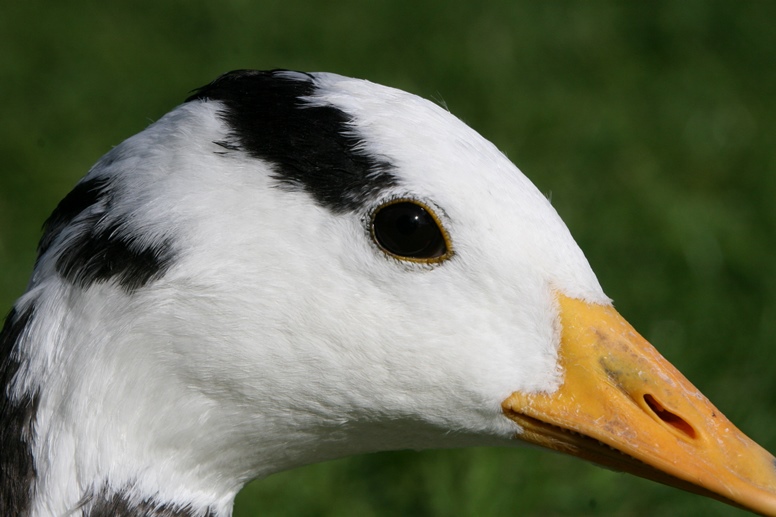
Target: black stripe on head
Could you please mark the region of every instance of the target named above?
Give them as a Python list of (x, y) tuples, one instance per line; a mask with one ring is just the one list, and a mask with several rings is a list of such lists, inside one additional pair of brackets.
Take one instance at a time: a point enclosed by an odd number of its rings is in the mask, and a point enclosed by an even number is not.
[(224, 74), (213, 82), (197, 90), (187, 101), (220, 101), (225, 105), (221, 115), (229, 128), (228, 142), (216, 142), (227, 150), (239, 149), (255, 157), (274, 164), (274, 176), (283, 186), (302, 189), (313, 197), (317, 203), (337, 213), (357, 210), (383, 189), (397, 183), (390, 163), (367, 152), (362, 148), (363, 135), (356, 134), (351, 115), (333, 106), (312, 105), (306, 100), (316, 94), (316, 86), (312, 75), (279, 70), (271, 71), (240, 70)]
[(44, 233), (39, 245), (39, 258), (50, 249), (53, 243), (62, 237), (61, 247), (56, 260), (56, 271), (73, 284), (85, 289), (97, 282), (114, 281), (129, 293), (162, 276), (172, 263), (174, 256), (169, 239), (146, 246), (138, 245), (138, 239), (132, 239), (121, 218), (112, 218), (110, 223), (105, 222), (106, 215), (111, 209), (113, 196), (110, 179), (97, 177), (81, 182), (62, 200), (44, 225)]
[(18, 344), (27, 326), (33, 317), (34, 308), (31, 304), (26, 310), (20, 313), (15, 309), (10, 312), (0, 333), (0, 406), (0, 516), (27, 515), (32, 495), (32, 487), (36, 473), (31, 447), (31, 439), (36, 418), (39, 398), (38, 394), (25, 394), (18, 398), (11, 398), (10, 389), (20, 366)]

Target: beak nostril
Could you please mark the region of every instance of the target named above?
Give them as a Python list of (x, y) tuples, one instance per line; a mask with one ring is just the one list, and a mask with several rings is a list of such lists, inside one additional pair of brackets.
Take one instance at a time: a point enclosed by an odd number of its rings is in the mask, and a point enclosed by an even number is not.
[(646, 404), (659, 419), (692, 439), (696, 439), (696, 431), (690, 424), (681, 417), (668, 410), (664, 407), (652, 396), (646, 393), (643, 397)]

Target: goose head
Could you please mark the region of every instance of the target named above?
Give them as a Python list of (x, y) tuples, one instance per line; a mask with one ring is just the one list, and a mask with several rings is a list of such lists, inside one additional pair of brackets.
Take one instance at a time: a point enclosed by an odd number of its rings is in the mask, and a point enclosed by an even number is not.
[(585, 258), (548, 200), (491, 144), (445, 110), (410, 93), (326, 73), (236, 71), (217, 78), (151, 126), (108, 152), (60, 203), (47, 222), (28, 291), (16, 302), (0, 337), (3, 448), (2, 514), (229, 515), (234, 496), (247, 481), (297, 466), (370, 451), (533, 443), (776, 516), (776, 471), (773, 457), (742, 434), (614, 310)]

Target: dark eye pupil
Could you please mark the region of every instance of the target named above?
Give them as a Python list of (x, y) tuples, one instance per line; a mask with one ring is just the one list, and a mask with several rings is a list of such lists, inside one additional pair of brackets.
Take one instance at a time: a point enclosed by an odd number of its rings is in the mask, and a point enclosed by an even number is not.
[(447, 253), (447, 247), (443, 233), (433, 216), (423, 207), (415, 203), (406, 201), (394, 203), (384, 206), (375, 214), (373, 222), (373, 230), (374, 236), (379, 245), (392, 254), (407, 258), (437, 258)]

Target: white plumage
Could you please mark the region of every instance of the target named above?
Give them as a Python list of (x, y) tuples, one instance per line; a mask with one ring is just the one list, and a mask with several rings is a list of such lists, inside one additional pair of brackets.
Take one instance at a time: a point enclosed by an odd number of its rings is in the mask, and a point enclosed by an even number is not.
[[(99, 514), (122, 511), (141, 514), (229, 515), (235, 494), (248, 480), (309, 463), (375, 450), (516, 444), (522, 427), (501, 408), (512, 393), (555, 393), (564, 382), (558, 295), (608, 307), (609, 303), (587, 262), (549, 202), (495, 147), (439, 106), (400, 91), (331, 74), (237, 72), (219, 80), (102, 158), (51, 218), (29, 289), (14, 307), (18, 316), (5, 324), (6, 408), (25, 408), (33, 428), (5, 439), (35, 464), (27, 495), (6, 486), (4, 497), (32, 515)], [(443, 228), (452, 253), (442, 261), (404, 260), (385, 252), (370, 229), (376, 211), (399, 198), (419, 203), (431, 211)], [(359, 176), (345, 177), (338, 167), (318, 167), (318, 158), (339, 148)], [(278, 160), (287, 145), (299, 151)]]

